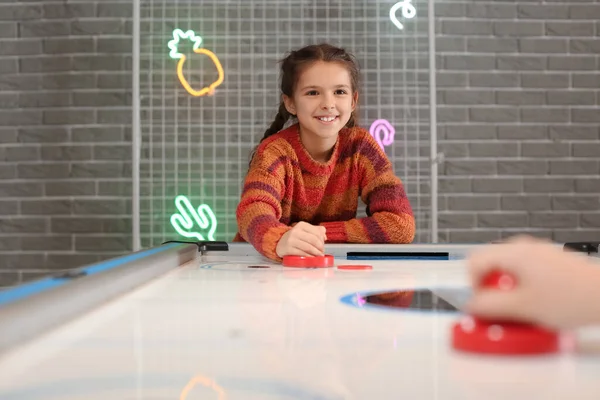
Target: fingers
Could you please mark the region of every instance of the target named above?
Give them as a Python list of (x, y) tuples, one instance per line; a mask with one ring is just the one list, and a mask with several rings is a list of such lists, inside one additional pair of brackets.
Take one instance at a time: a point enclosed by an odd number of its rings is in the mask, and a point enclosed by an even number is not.
[(479, 317), (494, 320), (525, 320), (527, 319), (523, 312), (524, 308), (523, 304), (520, 300), (520, 291), (517, 289), (509, 292), (505, 292), (494, 289), (487, 289), (485, 290), (478, 290), (474, 292), (473, 296), (466, 305), (466, 312)]
[(314, 226), (304, 222), (299, 222), (294, 227), (284, 234), (277, 245), (276, 253), (280, 256), (288, 255), (307, 256), (324, 256), (324, 251), (325, 231), (324, 227)]
[(286, 232), (278, 242), (276, 252), (278, 256), (282, 257), (285, 255), (308, 256), (324, 256), (324, 244), (327, 239), (325, 227), (312, 225), (302, 221), (295, 224), (292, 229)]
[(288, 251), (283, 255), (287, 255), (300, 256), (308, 257), (319, 256), (319, 254), (313, 254), (294, 247), (290, 247)]
[(519, 234), (518, 235), (512, 236), (505, 240), (506, 243), (526, 243), (530, 244), (535, 243), (543, 241), (541, 240), (529, 235)]
[(549, 241), (536, 238), (529, 236), (521, 235), (508, 239), (505, 243), (489, 245), (475, 251), (468, 257), (467, 263), (473, 287), (478, 286), (483, 277), (493, 270), (502, 270), (513, 274), (516, 278), (527, 279), (531, 271), (535, 269), (541, 262), (553, 264), (558, 263), (558, 260), (564, 257), (564, 252), (558, 249)]
[(303, 232), (313, 235), (318, 238), (320, 244), (321, 250), (324, 244), (327, 239), (326, 232), (326, 228), (322, 226), (317, 226), (309, 224), (305, 222), (301, 222), (297, 224), (296, 229)]
[(526, 263), (527, 253), (530, 249), (530, 244), (525, 242), (516, 242), (512, 243), (497, 244), (486, 246), (471, 253), (467, 260), (467, 265), (473, 287), (478, 287), (483, 278), (492, 271), (497, 270), (502, 270), (517, 275), (522, 267), (522, 263)]
[(301, 231), (291, 237), (289, 241), (290, 246), (299, 250), (307, 253), (311, 255), (320, 256), (324, 255), (324, 243), (320, 236), (315, 235), (313, 232)]
[(327, 240), (326, 232), (326, 228), (322, 226), (317, 226), (309, 224), (305, 222), (300, 222), (295, 226), (300, 230), (310, 233), (320, 238), (321, 241), (324, 242)]
[(318, 226), (318, 227), (322, 233), (323, 240), (324, 242), (327, 241), (326, 228), (322, 226)]
[[(502, 244), (486, 246), (472, 253), (467, 260), (467, 264), (473, 287), (473, 295), (465, 307), (465, 311), (478, 317), (490, 320), (507, 320), (532, 323), (552, 327), (568, 327), (573, 323), (577, 324), (577, 310), (581, 309), (581, 304), (586, 304), (591, 296), (583, 294), (578, 290), (564, 290), (565, 286), (572, 288), (586, 288), (585, 282), (590, 280), (584, 270), (577, 267), (581, 259), (564, 252), (562, 248), (550, 242), (529, 237), (515, 237)], [(516, 286), (509, 290), (481, 287), (481, 278), (495, 270), (504, 271), (514, 276), (517, 281)]]

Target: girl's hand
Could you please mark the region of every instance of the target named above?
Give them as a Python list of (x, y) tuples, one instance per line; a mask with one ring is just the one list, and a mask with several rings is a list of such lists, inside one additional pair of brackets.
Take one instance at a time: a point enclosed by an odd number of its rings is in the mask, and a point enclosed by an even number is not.
[(276, 248), (276, 253), (280, 258), (287, 255), (308, 256), (324, 256), (324, 244), (326, 240), (326, 231), (325, 227), (312, 225), (305, 222), (299, 222), (290, 230), (283, 235), (279, 241)]

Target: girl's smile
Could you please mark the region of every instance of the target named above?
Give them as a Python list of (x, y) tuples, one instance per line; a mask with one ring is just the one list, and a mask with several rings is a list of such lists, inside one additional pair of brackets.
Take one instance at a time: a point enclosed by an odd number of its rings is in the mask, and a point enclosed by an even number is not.
[(355, 108), (358, 97), (358, 93), (353, 88), (350, 74), (347, 69), (342, 63), (317, 61), (305, 67), (301, 73), (295, 86), (292, 96), (283, 96), (284, 101), (287, 111), (298, 119), (302, 144), (313, 158), (321, 160), (324, 154), (328, 154), (335, 144), (340, 130), (346, 126)]

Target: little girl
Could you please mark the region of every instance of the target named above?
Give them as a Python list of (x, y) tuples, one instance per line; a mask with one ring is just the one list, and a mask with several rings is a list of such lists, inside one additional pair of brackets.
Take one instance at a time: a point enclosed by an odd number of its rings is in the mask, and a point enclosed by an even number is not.
[[(354, 57), (343, 49), (326, 44), (308, 46), (292, 52), (281, 62), (281, 83), (282, 99), (277, 116), (253, 154), (236, 215), (239, 231), (233, 241), (247, 241), (266, 257), (279, 261), (286, 255), (319, 256), (324, 254), (324, 243), (411, 243), (414, 237), (415, 225), (413, 213), (400, 179), (395, 176), (391, 163), (369, 132), (357, 126), (355, 114), (358, 98), (359, 71)], [(359, 196), (367, 206), (367, 217), (356, 219)], [(297, 122), (284, 130), (284, 125), (291, 119)]]

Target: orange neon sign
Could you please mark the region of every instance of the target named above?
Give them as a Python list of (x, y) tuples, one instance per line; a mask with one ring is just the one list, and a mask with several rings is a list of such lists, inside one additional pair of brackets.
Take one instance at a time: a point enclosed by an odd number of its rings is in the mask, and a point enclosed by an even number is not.
[[(171, 50), (170, 53), (170, 57), (174, 59), (179, 59), (177, 66), (177, 75), (180, 82), (189, 94), (196, 97), (206, 95), (213, 95), (216, 87), (220, 85), (224, 79), (224, 71), (218, 58), (212, 51), (200, 47), (202, 42), (202, 38), (194, 33), (194, 31), (190, 30), (184, 32), (180, 29), (175, 29), (173, 32), (173, 40), (169, 41), (168, 46)], [(203, 54), (209, 57), (216, 67), (218, 74), (218, 79), (209, 85), (198, 90), (194, 89), (186, 79), (183, 73), (183, 66), (186, 60), (186, 56), (178, 51), (178, 46), (181, 39), (186, 39), (191, 41), (194, 43), (193, 48), (194, 53), (199, 54)]]
[(226, 396), (225, 390), (218, 385), (213, 380), (201, 375), (197, 375), (191, 379), (181, 392), (180, 396), (180, 400), (186, 400), (187, 397), (190, 391), (198, 384), (211, 389), (218, 395), (218, 400), (225, 400)]

